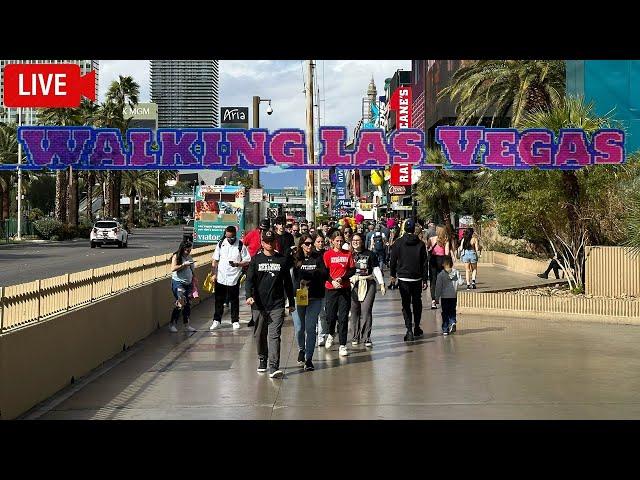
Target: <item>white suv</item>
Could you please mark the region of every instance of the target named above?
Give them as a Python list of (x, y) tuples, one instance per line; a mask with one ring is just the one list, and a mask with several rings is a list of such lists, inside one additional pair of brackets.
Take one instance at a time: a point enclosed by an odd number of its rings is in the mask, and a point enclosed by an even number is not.
[(104, 220), (96, 222), (90, 234), (90, 244), (91, 248), (95, 248), (97, 244), (100, 247), (106, 244), (115, 244), (119, 248), (128, 246), (128, 233), (117, 220)]

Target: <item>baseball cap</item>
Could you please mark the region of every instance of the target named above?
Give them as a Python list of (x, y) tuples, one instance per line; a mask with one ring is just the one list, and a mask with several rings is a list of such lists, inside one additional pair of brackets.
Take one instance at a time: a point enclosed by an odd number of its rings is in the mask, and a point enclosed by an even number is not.
[(275, 241), (275, 235), (272, 231), (268, 230), (262, 233), (262, 241), (266, 242), (267, 243), (271, 243)]
[(259, 228), (263, 230), (268, 230), (270, 227), (270, 221), (267, 219), (263, 219), (260, 223)]
[(410, 219), (406, 220), (406, 221), (404, 225), (404, 230), (409, 233), (414, 233), (415, 231), (415, 224), (413, 220)]

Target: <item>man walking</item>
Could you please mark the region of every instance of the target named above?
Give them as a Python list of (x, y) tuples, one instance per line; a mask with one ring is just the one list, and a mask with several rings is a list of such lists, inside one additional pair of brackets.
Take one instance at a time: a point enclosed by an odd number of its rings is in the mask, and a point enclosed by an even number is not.
[(292, 247), (295, 247), (295, 240), (292, 234), (286, 231), (284, 227), (285, 221), (283, 217), (278, 217), (275, 221), (275, 225), (274, 229), (275, 235), (275, 249), (284, 256), (289, 263), (291, 269), (293, 265), (292, 257), (293, 253)]
[(244, 267), (248, 266), (251, 258), (248, 249), (241, 241), (236, 238), (237, 232), (235, 226), (228, 226), (225, 231), (225, 236), (219, 243), (213, 255), (212, 266), (212, 273), (215, 284), (215, 290), (214, 294), (215, 302), (213, 322), (209, 330), (215, 330), (220, 326), (224, 308), (224, 303), (229, 302), (233, 329), (239, 329), (239, 281)]
[(422, 291), (427, 288), (427, 275), (428, 265), (425, 244), (415, 234), (415, 223), (410, 219), (405, 222), (405, 234), (396, 240), (391, 250), (390, 267), (391, 280), (393, 284), (397, 275), (402, 302), (402, 309), (406, 330), (404, 341), (412, 341), (423, 334), (420, 324), (422, 309)]
[(273, 232), (267, 230), (262, 237), (262, 250), (250, 262), (245, 283), (246, 303), (252, 307), (252, 317), (255, 322), (254, 333), (259, 361), (258, 372), (266, 372), (268, 367), (270, 378), (282, 378), (283, 372), (279, 366), (280, 359), (281, 331), (284, 320), (285, 296), (289, 302), (289, 314), (295, 312), (295, 303), (292, 280), (286, 258), (275, 250), (275, 236)]
[(382, 271), (386, 260), (386, 249), (388, 244), (387, 239), (381, 229), (380, 225), (377, 225), (373, 233), (370, 238), (370, 243), (365, 247), (372, 252), (374, 252), (377, 257), (377, 263)]

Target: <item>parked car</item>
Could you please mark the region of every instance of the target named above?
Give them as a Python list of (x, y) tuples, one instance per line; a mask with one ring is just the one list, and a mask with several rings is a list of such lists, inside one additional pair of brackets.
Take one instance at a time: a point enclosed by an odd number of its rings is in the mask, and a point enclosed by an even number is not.
[(183, 240), (189, 240), (193, 243), (194, 236), (193, 238), (194, 232), (194, 221), (195, 220), (192, 219), (188, 220), (187, 224), (183, 226)]
[(91, 248), (100, 247), (107, 244), (115, 244), (119, 248), (128, 246), (128, 233), (121, 223), (116, 220), (100, 220), (95, 223), (90, 234), (90, 244)]

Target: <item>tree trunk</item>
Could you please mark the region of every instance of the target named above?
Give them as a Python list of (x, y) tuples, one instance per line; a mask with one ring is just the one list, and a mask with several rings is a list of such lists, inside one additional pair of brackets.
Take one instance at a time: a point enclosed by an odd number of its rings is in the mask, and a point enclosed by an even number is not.
[(135, 189), (132, 188), (129, 193), (130, 202), (129, 206), (128, 215), (128, 224), (130, 228), (133, 228), (134, 224), (134, 207)]
[(579, 201), (580, 193), (580, 188), (577, 177), (575, 172), (571, 170), (562, 170), (562, 179), (567, 201), (567, 213), (570, 235), (570, 239), (575, 243), (579, 239), (577, 239), (579, 228), (579, 218), (577, 206)]
[(112, 196), (113, 192), (112, 183), (112, 176), (113, 172), (109, 170), (106, 173), (106, 177), (103, 183), (103, 210), (104, 212), (103, 217), (112, 217), (112, 207), (113, 203)]
[(68, 223), (72, 226), (77, 227), (78, 225), (79, 206), (78, 201), (79, 196), (78, 193), (78, 171), (74, 170), (70, 167), (68, 174), (68, 180), (69, 180), (67, 192), (68, 201), (67, 204), (67, 217)]
[(61, 222), (65, 224), (67, 220), (66, 216), (67, 188), (67, 180), (66, 171), (62, 170), (56, 170), (56, 190), (55, 213), (55, 218)]
[(86, 215), (89, 221), (93, 223), (93, 214), (92, 210), (93, 198), (93, 187), (95, 180), (95, 174), (92, 172), (88, 172), (87, 179), (87, 198)]
[(9, 189), (3, 189), (2, 192), (2, 220), (6, 220), (9, 216), (10, 200), (10, 196)]
[(113, 178), (112, 182), (113, 192), (112, 197), (113, 201), (112, 208), (112, 216), (115, 218), (120, 218), (121, 214), (120, 202), (121, 184), (121, 172), (115, 171), (111, 173)]
[(451, 211), (449, 202), (448, 197), (445, 196), (441, 198), (441, 214), (443, 218), (443, 221), (445, 226), (450, 225), (452, 225), (451, 216)]

